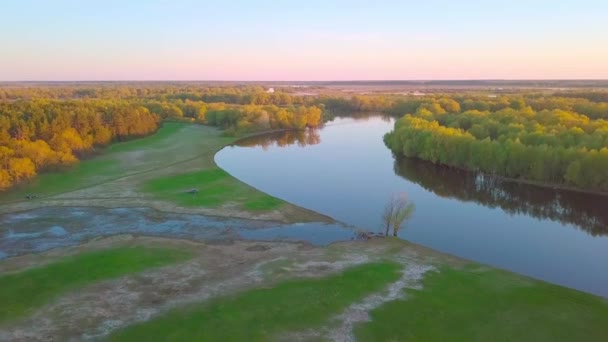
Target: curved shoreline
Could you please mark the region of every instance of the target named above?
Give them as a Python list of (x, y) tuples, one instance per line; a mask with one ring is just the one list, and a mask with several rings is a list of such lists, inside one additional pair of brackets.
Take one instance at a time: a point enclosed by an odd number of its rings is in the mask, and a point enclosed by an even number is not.
[(302, 131), (299, 129), (286, 128), (282, 129), (267, 130), (258, 132), (254, 132), (242, 137), (240, 137), (234, 141), (230, 143), (225, 145), (213, 154), (213, 161), (216, 166), (228, 174), (233, 178), (260, 192), (268, 195), (278, 199), (284, 202), (311, 213), (317, 215), (324, 217), (330, 221), (326, 221), (332, 223), (338, 223), (346, 225), (344, 222), (339, 221), (334, 218), (330, 216), (302, 206), (293, 203), (286, 200), (267, 193), (256, 187), (241, 180), (233, 175), (228, 171), (218, 165), (215, 159), (216, 155), (226, 148), (237, 145), (241, 141), (251, 138), (271, 134), (289, 132), (293, 132)]
[[(598, 191), (579, 188), (562, 184), (550, 183), (545, 183), (537, 181), (519, 178), (514, 178), (501, 175), (475, 171), (446, 164), (435, 163), (431, 161), (416, 157), (409, 157), (398, 155), (387, 146), (387, 149), (391, 150), (396, 159), (399, 158), (406, 158), (419, 160), (430, 163), (436, 166), (450, 168), (470, 173), (474, 175), (482, 175), (495, 178), (500, 180), (523, 184), (559, 191), (567, 191), (608, 197), (608, 191)], [(235, 145), (240, 142), (249, 138), (269, 134), (296, 131), (301, 131), (300, 129), (287, 128), (283, 129), (266, 130), (258, 132), (254, 132), (237, 139), (233, 142), (224, 146), (214, 154), (214, 160), (216, 154), (226, 147)], [(376, 114), (380, 116), (384, 116), (381, 112)]]
[[(78, 188), (51, 194), (47, 197), (42, 197), (31, 200), (19, 199), (0, 203), (0, 215), (28, 211), (48, 207), (72, 207), (76, 206), (87, 207), (113, 208), (130, 207), (147, 207), (161, 212), (203, 215), (207, 216), (281, 222), (283, 223), (312, 222), (337, 223), (337, 221), (331, 217), (297, 205), (279, 198), (286, 206), (275, 210), (258, 212), (229, 208), (187, 207), (168, 201), (155, 199), (137, 190), (133, 196), (105, 196), (66, 197), (67, 194), (110, 184), (114, 182), (127, 180), (131, 177), (147, 174), (188, 163), (204, 158), (210, 163), (210, 167), (215, 167), (227, 173), (232, 180), (240, 183), (260, 193), (276, 198), (238, 179), (219, 166), (215, 161), (215, 156), (219, 151), (244, 139), (259, 135), (280, 132), (291, 131), (295, 129), (279, 129), (256, 132), (237, 138), (230, 142), (224, 143), (219, 147), (212, 146), (209, 150), (191, 157), (160, 166), (128, 173), (119, 177), (113, 177), (103, 181), (91, 183)], [(215, 130), (221, 135), (220, 130), (215, 127), (191, 123), (184, 123), (184, 127), (193, 126), (199, 126)]]

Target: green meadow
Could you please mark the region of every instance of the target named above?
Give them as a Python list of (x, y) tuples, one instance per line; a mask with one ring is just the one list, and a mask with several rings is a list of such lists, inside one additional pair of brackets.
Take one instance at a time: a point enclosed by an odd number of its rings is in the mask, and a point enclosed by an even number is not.
[(174, 310), (156, 319), (127, 328), (111, 336), (110, 341), (265, 341), (275, 338), (280, 334), (323, 326), (333, 316), (339, 313), (352, 303), (362, 299), (368, 294), (384, 289), (389, 283), (399, 279), (399, 265), (388, 262), (361, 265), (348, 269), (342, 273), (324, 278), (286, 281), (271, 288), (254, 289), (234, 296), (220, 298), (204, 303)]
[(426, 274), (420, 290), (408, 289), (405, 299), (389, 302), (370, 313), (372, 321), (361, 325), (354, 330), (360, 341), (604, 341), (608, 340), (608, 302), (592, 295), (543, 282), (533, 280), (504, 271), (473, 266), (462, 269), (443, 267), (440, 271)]
[(80, 254), (66, 257), (61, 260), (42, 266), (25, 270), (20, 272), (0, 275), (0, 322), (6, 321), (24, 316), (35, 309), (68, 292), (73, 291), (92, 283), (125, 275), (186, 260), (190, 257), (190, 253), (185, 251), (172, 249), (135, 247), (131, 248), (122, 247)]
[[(166, 200), (176, 203), (181, 206), (191, 207), (195, 206), (212, 207), (217, 207), (229, 202), (233, 202), (242, 204), (243, 208), (254, 211), (259, 210), (271, 210), (276, 208), (285, 202), (260, 192), (244, 184), (237, 181), (225, 171), (216, 167), (205, 170), (171, 176), (150, 180), (144, 185), (143, 190), (154, 195), (155, 198)], [(192, 189), (196, 190), (196, 193), (187, 193)]]
[[(241, 182), (217, 167), (213, 159), (214, 154), (224, 146), (234, 141), (235, 137), (226, 137), (216, 128), (188, 123), (178, 122), (165, 122), (157, 132), (150, 136), (125, 142), (114, 143), (94, 156), (62, 171), (43, 173), (30, 182), (0, 195), (0, 202), (25, 201), (25, 197), (30, 194), (38, 196), (32, 202), (54, 199), (58, 194), (68, 197), (71, 192), (82, 189), (92, 189), (84, 196), (96, 198), (111, 198), (106, 192), (120, 195), (125, 184), (118, 181), (128, 178), (128, 186), (139, 194), (185, 207), (203, 207), (216, 208), (228, 203), (237, 205), (241, 210), (255, 212), (274, 210), (281, 207), (285, 202), (263, 193)], [(189, 189), (199, 189), (198, 194), (186, 194)]]

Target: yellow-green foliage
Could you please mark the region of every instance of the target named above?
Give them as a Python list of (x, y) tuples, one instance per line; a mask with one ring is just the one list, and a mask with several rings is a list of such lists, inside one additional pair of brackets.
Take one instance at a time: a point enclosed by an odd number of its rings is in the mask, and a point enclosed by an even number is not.
[(608, 191), (608, 121), (601, 119), (592, 119), (585, 115), (559, 109), (535, 111), (528, 106), (518, 110), (512, 108), (490, 111), (471, 110), (459, 113), (432, 112), (425, 108), (417, 110), (415, 114), (407, 115), (397, 121), (394, 130), (385, 137), (386, 144), (394, 151), (408, 157), (414, 157), (465, 169), (555, 184), (564, 184), (586, 189)]

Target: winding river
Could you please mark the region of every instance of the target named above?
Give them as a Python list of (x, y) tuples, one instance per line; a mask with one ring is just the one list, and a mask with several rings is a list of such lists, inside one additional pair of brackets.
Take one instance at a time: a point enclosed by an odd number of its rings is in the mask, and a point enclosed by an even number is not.
[(400, 237), (441, 251), (565, 286), (608, 297), (608, 197), (556, 190), (479, 176), (415, 160), (396, 159), (382, 141), (383, 135), (392, 129), (393, 120), (378, 116), (358, 118), (337, 118), (320, 130), (272, 134), (246, 139), (219, 152), (215, 158), (218, 165), (246, 183), (277, 197), (330, 216), (347, 224), (375, 231), (380, 231), (382, 209), (392, 193), (405, 193), (416, 205), (416, 212), (400, 233)]

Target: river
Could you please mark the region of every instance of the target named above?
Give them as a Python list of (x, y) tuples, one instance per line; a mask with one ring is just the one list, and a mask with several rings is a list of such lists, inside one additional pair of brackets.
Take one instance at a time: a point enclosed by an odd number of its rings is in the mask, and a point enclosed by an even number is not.
[(276, 133), (245, 139), (220, 151), (215, 158), (218, 165), (239, 179), (274, 196), (330, 216), (347, 224), (374, 231), (380, 231), (382, 210), (392, 193), (404, 194), (416, 204), (416, 211), (399, 234), (401, 238), (447, 253), (576, 289), (608, 297), (608, 197), (556, 190), (479, 176), (417, 160), (395, 158), (383, 142), (382, 136), (393, 128), (393, 119), (377, 116), (357, 118), (337, 118), (320, 129), (303, 132)]

